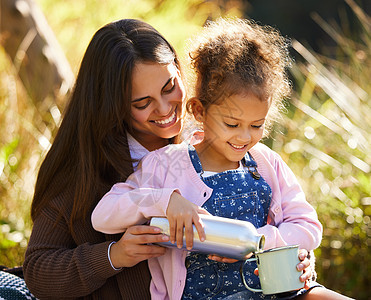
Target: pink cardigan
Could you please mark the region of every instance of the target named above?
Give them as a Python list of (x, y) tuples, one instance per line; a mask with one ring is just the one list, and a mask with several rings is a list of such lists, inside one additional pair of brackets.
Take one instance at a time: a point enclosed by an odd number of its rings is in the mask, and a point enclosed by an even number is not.
[[(188, 154), (188, 145), (184, 141), (182, 144), (170, 145), (152, 152), (144, 157), (137, 171), (130, 176), (125, 183), (117, 183), (112, 188), (101, 200), (92, 213), (92, 224), (96, 230), (106, 233), (118, 233), (135, 224), (142, 224), (148, 221), (152, 216), (167, 216), (165, 214), (170, 196), (174, 191), (178, 191), (181, 195), (200, 206), (211, 196), (212, 189), (205, 185), (194, 169)], [(301, 249), (313, 250), (319, 246), (322, 235), (322, 228), (314, 208), (306, 201), (305, 196), (295, 176), (279, 155), (259, 142), (249, 152), (257, 163), (259, 172), (271, 187), (272, 191), (272, 200), (268, 217), (268, 224), (258, 229), (259, 233), (265, 235), (265, 249), (287, 245), (298, 244)], [(153, 299), (180, 299), (185, 285), (186, 273), (185, 260), (187, 252), (174, 248), (168, 248), (164, 256), (151, 259), (148, 261), (152, 279), (150, 290)]]

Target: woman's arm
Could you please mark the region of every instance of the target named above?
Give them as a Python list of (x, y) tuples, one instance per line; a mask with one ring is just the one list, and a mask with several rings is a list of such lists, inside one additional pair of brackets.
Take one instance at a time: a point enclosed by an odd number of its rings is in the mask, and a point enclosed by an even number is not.
[(110, 266), (107, 253), (109, 242), (94, 244), (87, 243), (77, 246), (76, 245), (68, 229), (68, 225), (61, 219), (55, 226), (55, 219), (43, 212), (34, 222), (33, 229), (30, 239), (25, 258), (24, 267), (24, 274), (27, 285), (33, 294), (40, 298), (48, 298), (77, 297), (87, 295), (101, 287), (106, 281), (110, 277), (118, 273)]
[[(24, 274), (27, 285), (31, 292), (38, 298), (57, 299), (61, 298), (65, 299), (86, 296), (96, 292), (100, 295), (105, 295), (116, 299), (121, 297), (115, 276), (122, 271), (137, 274), (138, 270), (131, 268), (119, 268), (134, 266), (139, 262), (149, 258), (163, 255), (166, 250), (162, 247), (150, 245), (146, 243), (157, 243), (169, 239), (156, 231), (154, 227), (147, 226), (143, 229), (136, 226), (131, 227), (111, 248), (110, 256), (113, 265), (109, 262), (108, 253), (108, 248), (111, 241), (105, 241), (105, 236), (95, 231), (88, 222), (75, 228), (77, 231), (82, 230), (86, 237), (87, 242), (77, 245), (70, 233), (68, 226), (63, 217), (58, 219), (56, 213), (44, 211), (41, 215), (36, 218), (26, 254), (24, 265)], [(139, 283), (137, 287), (132, 287), (128, 285), (128, 289), (139, 289), (144, 287)], [(56, 226), (54, 220), (59, 220)], [(103, 291), (96, 291), (103, 287)], [(128, 290), (128, 294), (132, 293)]]

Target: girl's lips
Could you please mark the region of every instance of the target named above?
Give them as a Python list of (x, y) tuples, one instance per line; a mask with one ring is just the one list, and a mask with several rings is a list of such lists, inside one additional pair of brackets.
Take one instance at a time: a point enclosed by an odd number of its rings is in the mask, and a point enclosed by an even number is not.
[(175, 109), (171, 115), (168, 118), (160, 120), (157, 120), (149, 121), (155, 124), (157, 126), (165, 128), (171, 126), (175, 123), (176, 123), (177, 119), (177, 108), (175, 108)]
[(229, 142), (227, 143), (236, 151), (246, 151), (247, 145), (241, 145), (233, 144)]

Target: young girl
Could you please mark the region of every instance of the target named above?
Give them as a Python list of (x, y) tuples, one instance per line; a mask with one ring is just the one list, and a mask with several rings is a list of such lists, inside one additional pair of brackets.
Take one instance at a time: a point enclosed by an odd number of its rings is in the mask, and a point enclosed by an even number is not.
[[(198, 213), (207, 213), (224, 217), (245, 220), (253, 223), (266, 238), (265, 249), (298, 243), (300, 247), (311, 251), (320, 245), (322, 229), (315, 211), (307, 201), (293, 173), (277, 154), (259, 142), (266, 134), (283, 98), (287, 96), (290, 88), (285, 71), (290, 62), (287, 42), (274, 29), (260, 26), (250, 21), (221, 19), (209, 24), (198, 37), (190, 56), (197, 76), (195, 96), (188, 101), (187, 107), (197, 121), (203, 125), (203, 134), (194, 134), (190, 143), (170, 145), (150, 153), (143, 158), (137, 171), (132, 174), (125, 183), (116, 183), (99, 203), (91, 215), (94, 229), (107, 233), (124, 232), (131, 225), (144, 223), (154, 216), (167, 216), (170, 224), (170, 241), (181, 247), (184, 229), (188, 250), (192, 247), (192, 223), (196, 226), (202, 240), (205, 236)], [(150, 287), (152, 299), (223, 299), (227, 297), (249, 299), (271, 299), (277, 296), (250, 292), (242, 284), (239, 274), (240, 261), (169, 248), (163, 256), (148, 260), (153, 282)], [(259, 287), (258, 277), (253, 274), (256, 265), (252, 263), (243, 270), (250, 286)], [(294, 297), (307, 291), (303, 289), (287, 296)]]

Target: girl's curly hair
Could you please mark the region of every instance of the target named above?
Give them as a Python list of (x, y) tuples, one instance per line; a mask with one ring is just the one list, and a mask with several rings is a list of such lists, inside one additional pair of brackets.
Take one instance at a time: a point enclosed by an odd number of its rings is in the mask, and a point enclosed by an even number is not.
[[(206, 109), (212, 104), (218, 104), (227, 97), (238, 94), (252, 93), (263, 101), (270, 101), (270, 108), (266, 122), (267, 134), (272, 123), (279, 115), (283, 101), (290, 93), (291, 85), (287, 77), (286, 70), (291, 64), (291, 59), (289, 55), (289, 40), (281, 35), (277, 30), (269, 26), (261, 26), (251, 20), (241, 19), (229, 19), (221, 18), (215, 21), (208, 22), (203, 29), (191, 43), (190, 57), (191, 61), (191, 67), (196, 71), (196, 80), (194, 96), (198, 98)], [(191, 113), (191, 105), (187, 102), (187, 109)]]

